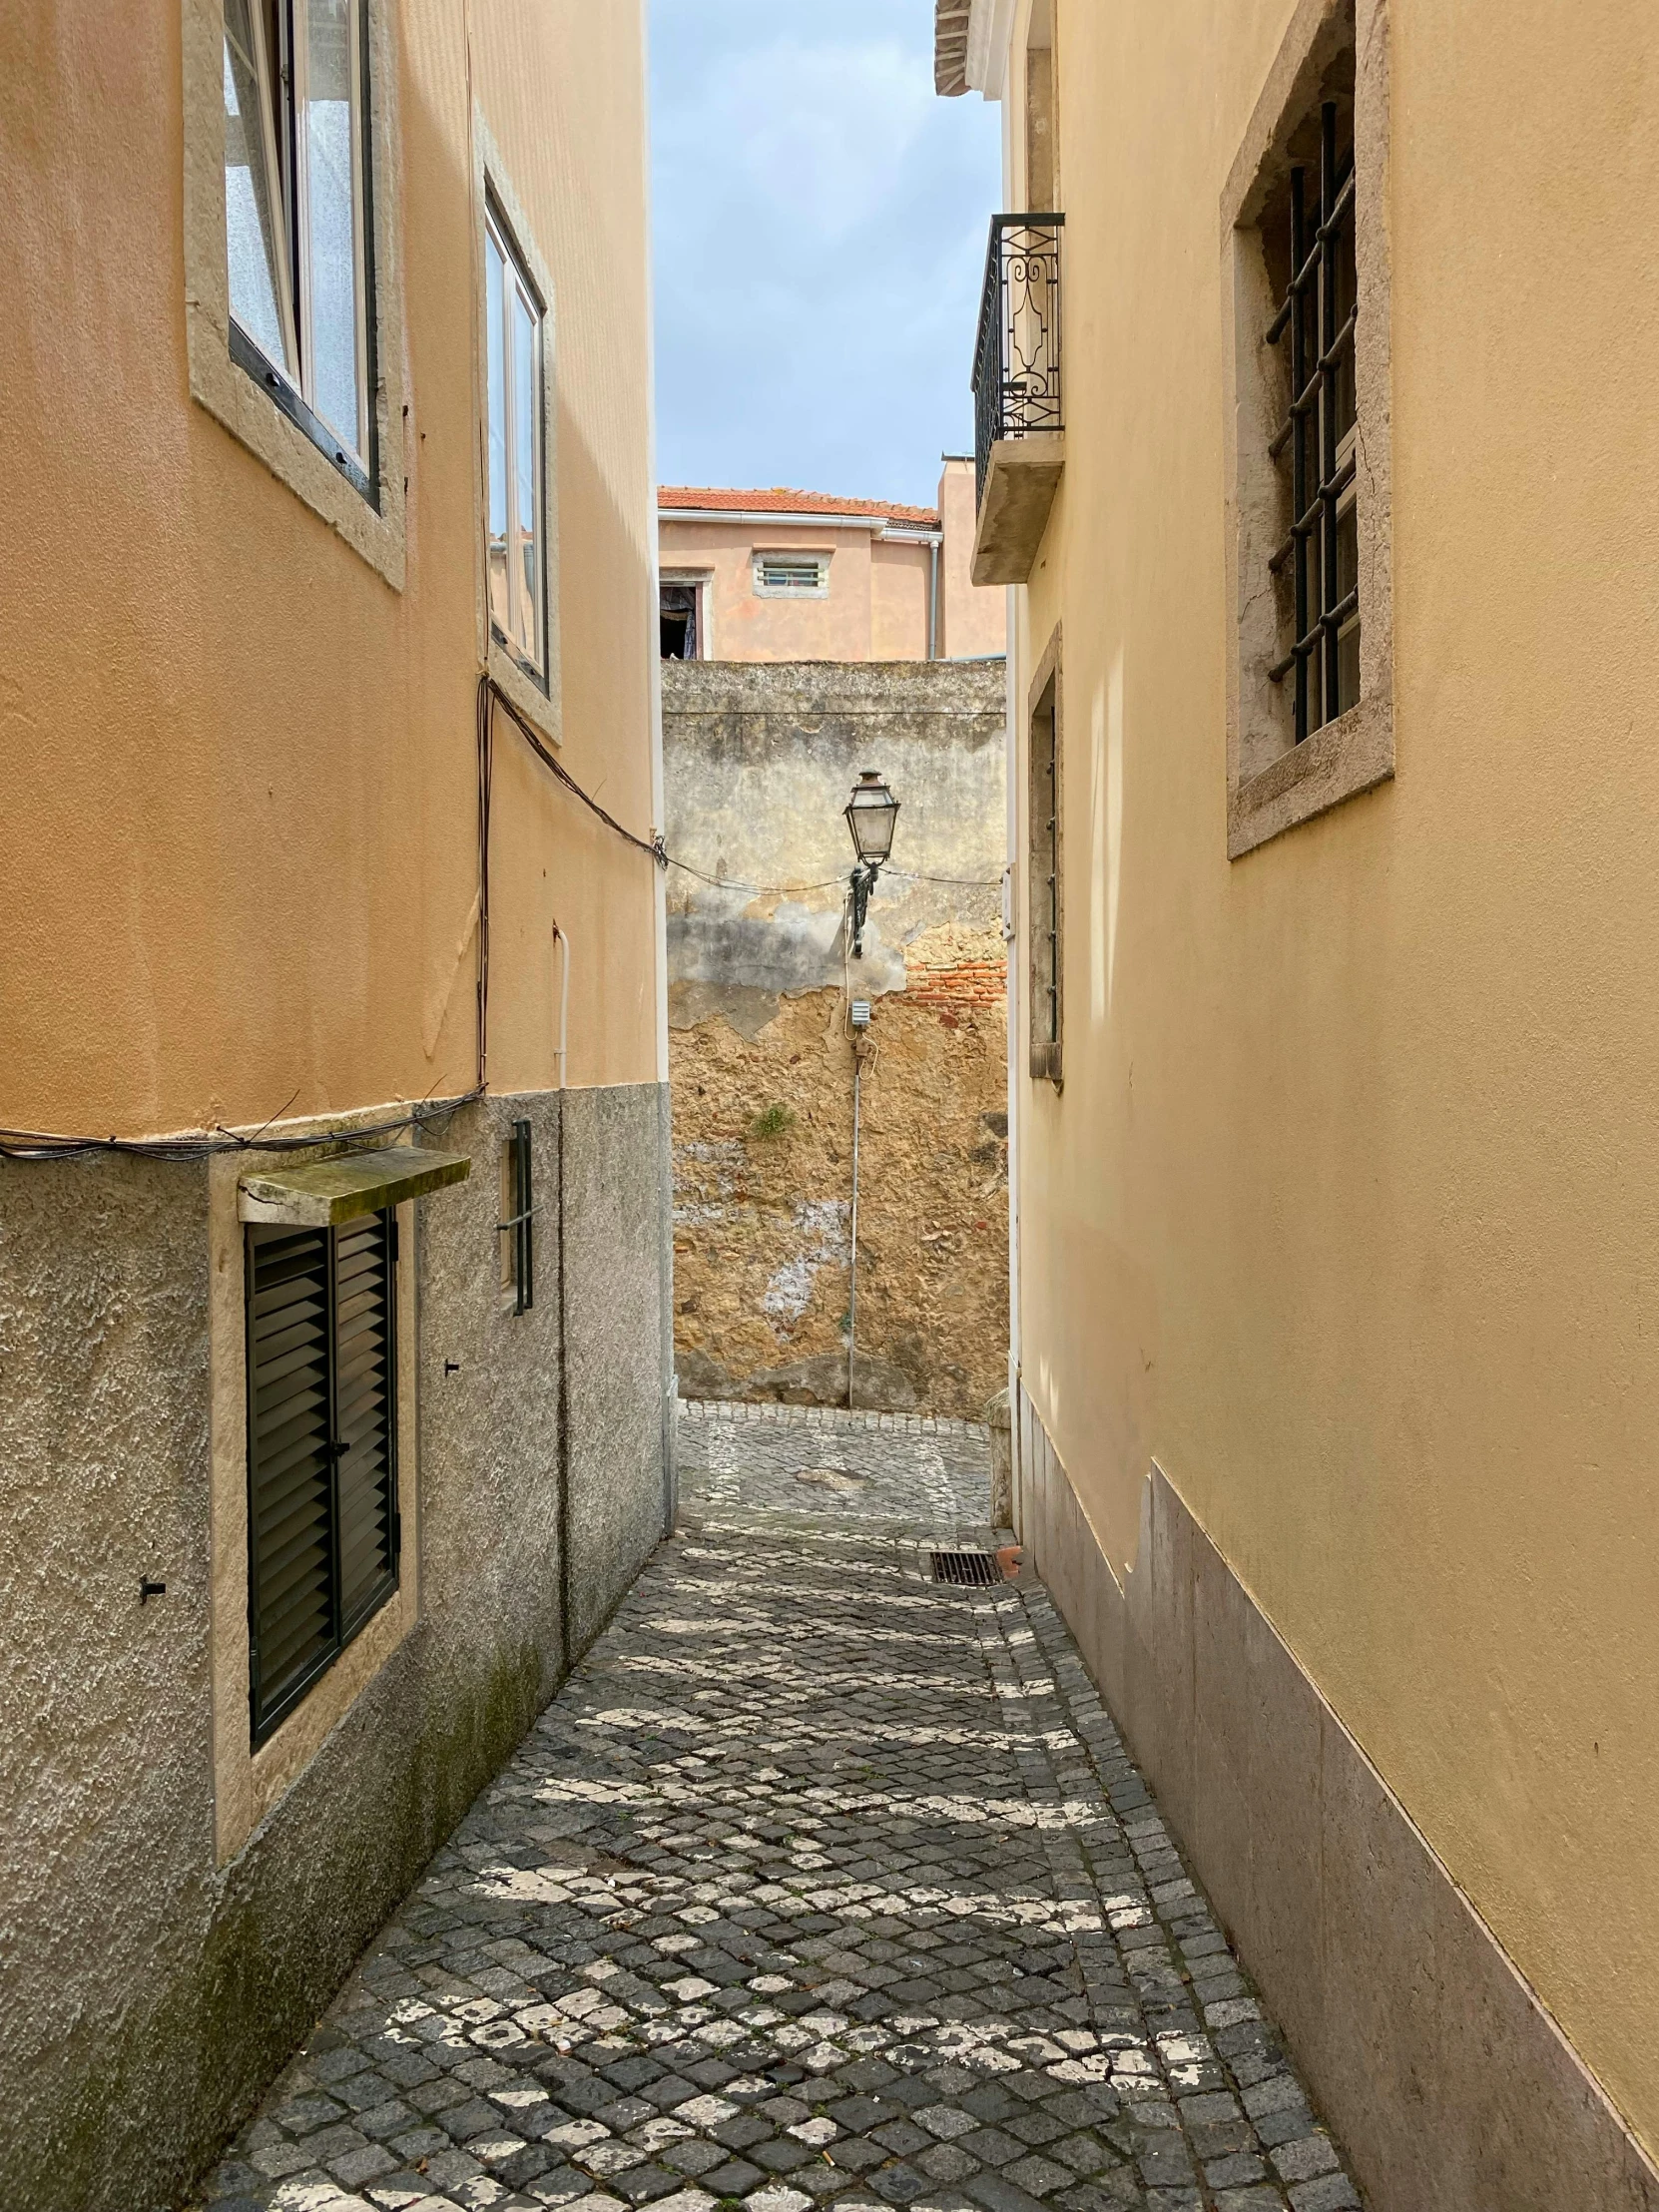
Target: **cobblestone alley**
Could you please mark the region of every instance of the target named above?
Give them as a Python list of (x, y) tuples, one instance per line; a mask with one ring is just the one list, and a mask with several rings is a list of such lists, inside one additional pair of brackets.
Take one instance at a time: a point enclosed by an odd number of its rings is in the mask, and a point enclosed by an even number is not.
[(1328, 2212), (1360, 2202), (1039, 1586), (951, 1587), (930, 1580), (931, 1549), (991, 1544), (984, 1432), (908, 1417), (692, 1407), (683, 1422), (682, 1523), (510, 1766), (478, 1802), (216, 2173), (204, 2198), (217, 2212), (439, 2212), (442, 2207), (683, 2212), (912, 2206), (950, 2212), (1115, 2212), (1115, 2207)]

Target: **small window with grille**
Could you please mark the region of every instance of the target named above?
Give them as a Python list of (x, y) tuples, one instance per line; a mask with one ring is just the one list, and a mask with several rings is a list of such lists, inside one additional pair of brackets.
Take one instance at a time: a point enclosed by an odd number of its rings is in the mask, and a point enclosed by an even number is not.
[(400, 1539), (396, 1441), (396, 1219), (391, 1209), (333, 1228), (248, 1227), (246, 1260), (249, 1425), (249, 1601), (252, 1732), (256, 1746), (274, 1731), (398, 1587)]
[(1029, 796), (1030, 1071), (1033, 1078), (1060, 1083), (1062, 1069), (1063, 972), (1062, 796), (1058, 668), (1051, 665), (1045, 679), (1039, 675), (1040, 689), (1030, 717), (1030, 763)]
[(1293, 742), (1298, 744), (1357, 704), (1360, 696), (1360, 614), (1356, 359), (1358, 300), (1352, 90), (1325, 100), (1294, 143), (1285, 203), (1275, 211), (1282, 233), (1278, 258), (1286, 273), (1283, 300), (1266, 336), (1283, 354), (1287, 408), (1271, 449), (1280, 469), (1288, 531), (1268, 564), (1275, 580), (1285, 650), (1269, 674), (1288, 696)]
[(827, 554), (759, 551), (754, 555), (754, 588), (757, 596), (818, 597), (828, 596), (830, 559)]
[(501, 1186), (501, 1216), (497, 1231), (500, 1245), (500, 1289), (503, 1308), (518, 1316), (530, 1310), (534, 1303), (534, 1269), (531, 1123), (518, 1119), (502, 1149)]

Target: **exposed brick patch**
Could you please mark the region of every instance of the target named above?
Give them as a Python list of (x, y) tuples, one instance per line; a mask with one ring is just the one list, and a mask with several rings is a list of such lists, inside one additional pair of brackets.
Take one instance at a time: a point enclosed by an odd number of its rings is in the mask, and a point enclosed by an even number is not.
[(998, 930), (947, 925), (926, 931), (906, 948), (906, 1001), (950, 1012), (968, 1007), (1000, 1008), (1005, 1005), (1007, 987), (1006, 954)]

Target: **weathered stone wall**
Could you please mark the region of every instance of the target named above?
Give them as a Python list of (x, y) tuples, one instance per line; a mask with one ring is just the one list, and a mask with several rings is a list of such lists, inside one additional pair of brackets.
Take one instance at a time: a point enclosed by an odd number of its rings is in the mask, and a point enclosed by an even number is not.
[[(243, 1848), (221, 1864), (215, 1849), (214, 1646), (217, 1604), (246, 1605), (246, 1576), (214, 1586), (209, 1168), (116, 1158), (0, 1169), (0, 1604), (10, 1625), (0, 1666), (0, 1946), (7, 1992), (0, 2018), (0, 2202), (40, 2212), (169, 2212), (324, 2006), (369, 1937), (591, 1640), (662, 1532), (667, 1501), (666, 1097), (655, 1084), (490, 1099), (431, 1127), (431, 1142), (474, 1157), (471, 1180), (419, 1205), (416, 1339), (400, 1352), (417, 1372), (418, 1454), (399, 1475), (418, 1541), (416, 1623)], [(498, 1251), (500, 1141), (518, 1116), (533, 1122), (538, 1237), (536, 1306), (521, 1318), (502, 1311)], [(166, 1594), (140, 1604), (140, 1576), (166, 1581)]]
[[(1002, 665), (666, 664), (664, 715), (669, 849), (720, 881), (676, 874), (669, 895), (671, 1082), (674, 1116), (676, 1361), (683, 1394), (841, 1404), (847, 1392), (854, 1058), (848, 998), (872, 1001), (871, 1048), (861, 1074), (855, 1399), (861, 1404), (975, 1416), (1007, 1378), (1005, 967), (1000, 927), (1004, 713)], [(851, 852), (840, 811), (858, 770), (879, 768), (902, 804), (891, 864), (874, 893), (860, 961), (848, 958), (842, 908)]]

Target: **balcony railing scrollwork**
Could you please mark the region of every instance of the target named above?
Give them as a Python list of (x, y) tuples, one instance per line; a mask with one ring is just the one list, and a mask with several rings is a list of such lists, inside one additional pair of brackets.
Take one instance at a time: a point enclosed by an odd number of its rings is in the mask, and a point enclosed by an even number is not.
[(1063, 430), (1060, 297), (1060, 234), (1065, 220), (1062, 214), (1000, 214), (992, 217), (976, 348), (973, 385), (975, 399), (977, 496), (983, 502), (992, 448), (998, 441)]

